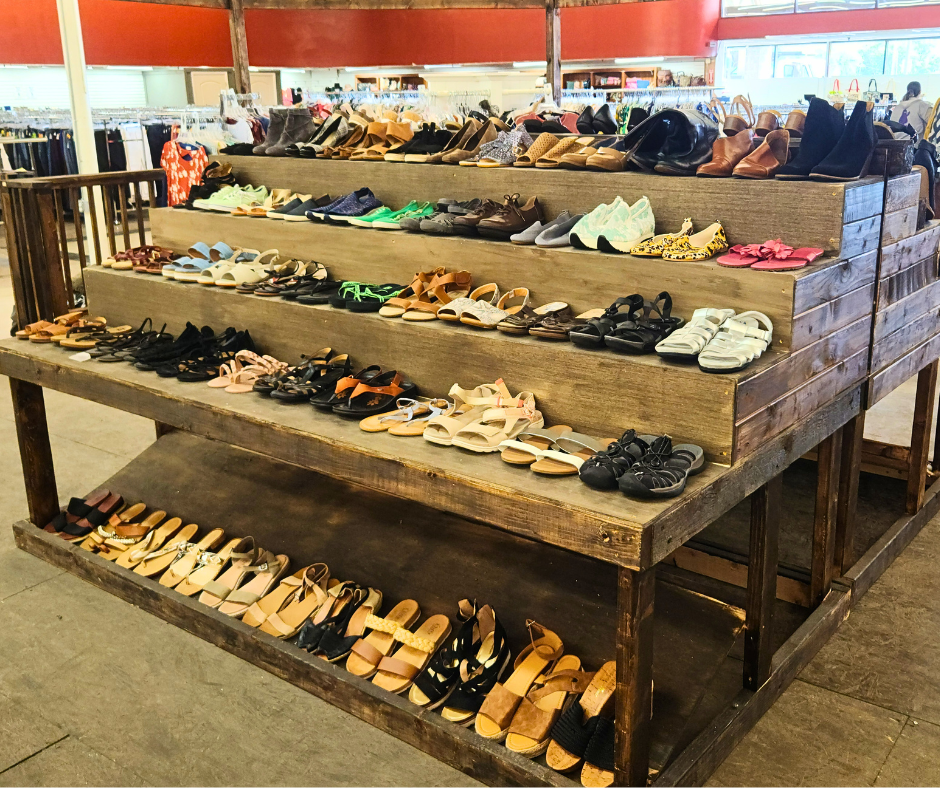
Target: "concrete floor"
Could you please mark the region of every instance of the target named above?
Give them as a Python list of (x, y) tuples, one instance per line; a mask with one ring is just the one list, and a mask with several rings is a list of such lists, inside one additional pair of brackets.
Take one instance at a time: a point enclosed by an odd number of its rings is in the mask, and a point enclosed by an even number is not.
[[(3, 524), (25, 517), (26, 507), (8, 387), (0, 387), (0, 559), (0, 785), (463, 785), (473, 783), (462, 774), (312, 696), (17, 549)], [(940, 520), (932, 521), (866, 596), (844, 626), (712, 777), (711, 785), (940, 785), (940, 580), (935, 569), (940, 555)], [(49, 391), (46, 397), (59, 488), (64, 501), (103, 482), (153, 440), (152, 422)], [(870, 438), (908, 442), (912, 387), (908, 385), (884, 402), (869, 420)], [(10, 314), (9, 278), (0, 266), (0, 315)]]

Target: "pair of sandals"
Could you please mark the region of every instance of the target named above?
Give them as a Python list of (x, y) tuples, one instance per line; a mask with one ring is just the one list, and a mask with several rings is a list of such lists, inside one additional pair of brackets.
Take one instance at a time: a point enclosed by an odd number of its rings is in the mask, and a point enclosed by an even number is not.
[(296, 259), (291, 259), (283, 261), (275, 257), (269, 264), (265, 272), (270, 277), (257, 282), (246, 281), (236, 286), (236, 291), (240, 293), (269, 297), (281, 296), (285, 289), (293, 286), (299, 281), (308, 283), (325, 280), (328, 275), (326, 268), (320, 263), (313, 261), (307, 262)]
[(568, 339), (580, 347), (594, 348), (605, 346), (618, 352), (637, 354), (645, 354), (653, 352), (659, 342), (666, 338), (685, 323), (682, 318), (671, 316), (672, 300), (670, 294), (664, 291), (659, 294), (655, 301), (646, 301), (639, 293), (618, 299), (599, 316), (587, 319), (583, 325), (570, 329)]
[[(456, 322), (476, 328), (495, 329), (506, 320), (530, 308), (528, 304), (531, 292), (526, 288), (516, 288), (501, 294), (498, 287), (494, 282), (477, 288), (466, 297), (456, 299), (438, 310), (437, 317), (447, 322)], [(513, 304), (508, 303), (514, 299), (522, 299), (521, 303)]]
[(471, 291), (472, 275), (468, 270), (447, 272), (442, 266), (429, 272), (418, 272), (411, 283), (383, 303), (378, 311), (381, 316), (389, 318), (399, 317), (410, 322), (424, 322), (438, 319), (441, 310), (454, 304), (467, 301)]
[(286, 403), (308, 402), (311, 398), (326, 392), (332, 392), (337, 382), (351, 373), (352, 369), (351, 359), (345, 354), (337, 354), (332, 348), (326, 347), (309, 356), (304, 355), (300, 364), (257, 376), (252, 385), (252, 390)]
[(336, 381), (335, 386), (323, 385), (319, 392), (310, 397), (309, 402), (316, 407), (344, 416), (364, 418), (384, 413), (394, 408), (401, 398), (413, 398), (417, 391), (417, 385), (406, 379), (396, 370), (383, 371), (379, 365), (372, 365), (353, 375), (348, 374)]
[(666, 358), (683, 361), (697, 360), (702, 371), (717, 373), (730, 373), (743, 370), (766, 351), (772, 342), (773, 324), (765, 314), (755, 311), (747, 311), (736, 314), (733, 309), (714, 309), (704, 308), (696, 310), (689, 322), (656, 345), (657, 354)]
[(345, 281), (338, 288), (327, 300), (332, 307), (342, 309), (347, 309), (351, 312), (361, 313), (378, 312), (402, 290), (401, 285), (392, 283), (380, 284), (371, 284), (359, 282)]
[(359, 426), (363, 431), (371, 433), (387, 432), (392, 435), (402, 437), (412, 437), (421, 436), (430, 420), (453, 413), (456, 406), (444, 399), (421, 397), (400, 397), (396, 403), (396, 411), (370, 416), (362, 420)]
[(500, 445), (502, 460), (510, 464), (521, 467), (528, 467), (535, 473), (552, 476), (577, 475), (587, 459), (606, 449), (613, 439), (599, 439), (573, 431), (571, 427), (563, 425), (557, 425), (547, 429), (525, 428), (515, 439), (503, 441)]
[(728, 253), (717, 258), (719, 266), (737, 268), (750, 268), (754, 270), (775, 271), (797, 270), (807, 266), (824, 253), (824, 249), (803, 247), (795, 249), (785, 244), (779, 238), (758, 244), (738, 245), (731, 247)]
[(232, 360), (220, 366), (218, 377), (208, 381), (207, 386), (214, 388), (221, 388), (228, 393), (248, 393), (253, 391), (255, 382), (261, 377), (275, 375), (288, 368), (287, 364), (267, 355), (262, 356), (250, 350), (242, 350), (237, 352)]
[(152, 262), (160, 262), (164, 264), (173, 260), (177, 255), (170, 249), (154, 245), (144, 245), (116, 253), (101, 262), (101, 266), (107, 268), (115, 268), (115, 270), (132, 270), (135, 265), (139, 266)]
[[(14, 333), (15, 337), (22, 340), (30, 340), (38, 342), (51, 342), (53, 336), (66, 334), (69, 328), (87, 320), (87, 308), (76, 308), (65, 314), (55, 317), (52, 321), (42, 320), (28, 324)], [(103, 317), (96, 319), (105, 322)]]

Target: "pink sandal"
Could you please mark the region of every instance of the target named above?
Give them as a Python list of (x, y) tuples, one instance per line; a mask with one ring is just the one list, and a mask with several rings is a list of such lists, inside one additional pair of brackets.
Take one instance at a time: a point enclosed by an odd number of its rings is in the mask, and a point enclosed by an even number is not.
[(718, 264), (724, 267), (749, 267), (763, 259), (765, 255), (763, 251), (764, 248), (762, 244), (750, 244), (746, 245), (737, 245), (732, 247), (727, 254), (720, 256), (717, 260)]
[(806, 266), (823, 254), (824, 250), (819, 248), (810, 248), (806, 247), (795, 249), (785, 245), (778, 239), (774, 241), (769, 241), (764, 244), (764, 248), (773, 250), (769, 256), (751, 266), (753, 270), (774, 271), (783, 271), (800, 269)]

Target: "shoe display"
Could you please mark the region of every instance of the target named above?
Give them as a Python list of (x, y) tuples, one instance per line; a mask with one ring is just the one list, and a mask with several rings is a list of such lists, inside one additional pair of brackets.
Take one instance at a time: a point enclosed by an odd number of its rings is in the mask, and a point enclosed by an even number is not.
[(869, 102), (859, 101), (855, 105), (840, 138), (829, 154), (810, 171), (810, 178), (816, 180), (839, 181), (857, 180), (867, 174), (876, 142), (876, 138), (873, 120), (873, 104)]
[(789, 150), (789, 133), (784, 129), (778, 129), (769, 132), (755, 150), (744, 157), (733, 169), (733, 176), (742, 178), (761, 179), (772, 178), (788, 160)]
[(286, 125), (288, 112), (287, 108), (272, 107), (269, 115), (270, 121), (264, 142), (252, 148), (253, 155), (264, 155), (268, 147), (277, 144), (280, 140)]
[(832, 151), (842, 136), (845, 125), (845, 117), (842, 108), (834, 106), (824, 99), (814, 97), (810, 102), (806, 115), (800, 145), (792, 161), (781, 166), (777, 171), (775, 177), (779, 179), (807, 179), (814, 168), (822, 162)]
[(666, 260), (681, 261), (701, 261), (706, 260), (726, 250), (728, 245), (723, 226), (720, 222), (716, 222), (698, 233), (688, 236), (682, 235), (663, 250), (662, 258)]
[(627, 253), (638, 244), (653, 237), (655, 229), (655, 218), (648, 198), (643, 197), (630, 207), (624, 202), (608, 214), (599, 228), (595, 247), (606, 252)]
[(319, 130), (309, 110), (302, 108), (288, 108), (285, 113), (285, 121), (283, 130), (278, 140), (264, 148), (264, 154), (268, 156), (285, 156), (285, 150), (290, 145), (309, 140)]

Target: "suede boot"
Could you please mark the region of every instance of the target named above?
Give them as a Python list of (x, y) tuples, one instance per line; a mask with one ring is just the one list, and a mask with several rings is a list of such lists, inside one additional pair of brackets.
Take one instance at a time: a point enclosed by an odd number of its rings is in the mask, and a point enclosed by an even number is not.
[(844, 115), (841, 109), (837, 109), (821, 98), (812, 98), (806, 115), (800, 147), (793, 160), (781, 167), (775, 175), (780, 179), (807, 179), (812, 170), (834, 149), (842, 134), (845, 124)]
[(280, 138), (277, 143), (266, 148), (265, 154), (271, 156), (286, 156), (285, 151), (288, 145), (306, 142), (314, 136), (319, 130), (312, 117), (309, 110), (305, 108), (289, 108), (287, 112), (285, 125)]
[(931, 211), (936, 217), (935, 190), (937, 166), (936, 161), (936, 147), (931, 143), (923, 139), (918, 145), (915, 152), (914, 165), (918, 165), (923, 166), (927, 174), (928, 186), (929, 190), (928, 195)]
[[(751, 153), (743, 158), (734, 169), (733, 176), (754, 179), (766, 179), (774, 177), (774, 175), (787, 160), (789, 148), (789, 131), (782, 129), (777, 129), (768, 133), (758, 147)], [(740, 132), (736, 137), (746, 132)]]
[(825, 159), (812, 170), (810, 177), (815, 180), (848, 181), (854, 180), (866, 175), (876, 142), (876, 136), (873, 119), (873, 104), (860, 101), (856, 104), (839, 141), (835, 147)]
[(266, 137), (263, 143), (251, 149), (254, 155), (264, 155), (267, 148), (275, 144), (279, 141), (285, 127), (287, 115), (287, 108), (272, 108), (269, 114), (270, 120)]

